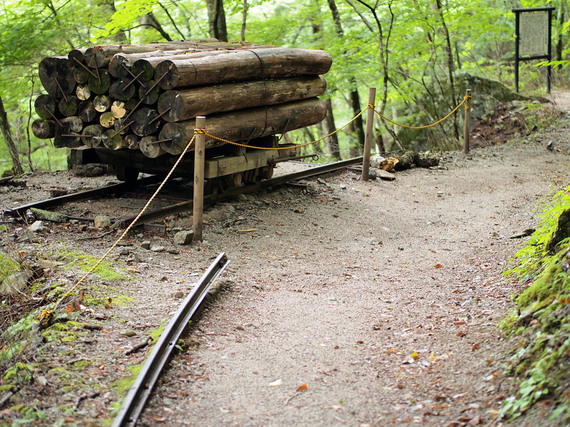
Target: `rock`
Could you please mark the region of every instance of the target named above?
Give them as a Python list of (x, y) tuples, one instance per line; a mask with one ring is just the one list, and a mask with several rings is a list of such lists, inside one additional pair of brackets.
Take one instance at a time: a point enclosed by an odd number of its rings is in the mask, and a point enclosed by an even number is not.
[(31, 210), (37, 219), (42, 220), (54, 222), (61, 223), (67, 222), (67, 216), (59, 213), (55, 212), (48, 211), (36, 208), (31, 208)]
[(150, 250), (151, 246), (151, 242), (149, 241), (143, 241), (141, 244), (141, 248), (148, 250)]
[(15, 240), (19, 243), (27, 242), (32, 243), (41, 243), (41, 239), (30, 229), (27, 229)]
[(109, 228), (111, 224), (110, 217), (109, 217), (105, 215), (99, 215), (94, 218), (94, 227), (99, 230), (107, 228)]
[(177, 232), (174, 236), (174, 242), (178, 245), (187, 245), (192, 243), (194, 234), (193, 230), (189, 230), (191, 231), (181, 231)]
[(555, 230), (546, 247), (549, 252), (555, 252), (562, 248), (557, 248), (558, 244), (570, 236), (570, 209), (567, 209), (562, 212), (558, 218), (557, 223)]
[(151, 246), (150, 250), (153, 252), (163, 252), (165, 251), (165, 247), (163, 246), (157, 245), (155, 246)]
[(99, 164), (87, 164), (83, 165), (73, 165), (73, 171), (76, 176), (91, 177), (101, 176), (107, 174), (107, 165)]
[(11, 295), (21, 293), (27, 285), (32, 276), (32, 272), (26, 270), (18, 271), (13, 273), (4, 279), (0, 285), (0, 295)]
[(38, 220), (39, 221), (35, 221), (28, 229), (35, 233), (40, 231), (44, 231), (45, 229), (45, 227), (43, 227), (43, 222)]
[(392, 181), (396, 179), (396, 175), (392, 173), (385, 171), (381, 169), (377, 169), (379, 170), (376, 170), (377, 176), (382, 180)]

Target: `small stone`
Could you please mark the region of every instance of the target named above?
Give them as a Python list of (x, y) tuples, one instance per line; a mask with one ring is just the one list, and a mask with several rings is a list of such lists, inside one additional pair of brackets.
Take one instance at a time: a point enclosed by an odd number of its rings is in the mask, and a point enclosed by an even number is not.
[(97, 230), (104, 229), (110, 227), (111, 224), (110, 217), (109, 217), (105, 215), (99, 215), (94, 218), (94, 226)]
[(177, 255), (181, 252), (178, 249), (174, 248), (168, 248), (167, 251), (169, 254), (176, 255)]
[(191, 231), (181, 231), (177, 232), (174, 236), (174, 242), (178, 245), (186, 245), (191, 244), (193, 240), (194, 234), (193, 230), (189, 230)]
[(120, 335), (128, 337), (133, 337), (137, 335), (138, 334), (134, 331), (132, 330), (128, 330), (120, 332)]
[(43, 227), (43, 222), (38, 220), (39, 221), (35, 221), (29, 228), (32, 232), (37, 233), (35, 232), (43, 231), (44, 228), (45, 230), (45, 227)]
[(165, 247), (163, 246), (157, 245), (155, 246), (151, 246), (150, 250), (153, 252), (163, 252), (165, 251)]
[(151, 242), (149, 241), (143, 241), (141, 244), (141, 248), (145, 249), (150, 250), (151, 246)]
[(184, 293), (182, 291), (178, 291), (173, 294), (174, 299), (175, 298), (180, 299), (184, 298)]

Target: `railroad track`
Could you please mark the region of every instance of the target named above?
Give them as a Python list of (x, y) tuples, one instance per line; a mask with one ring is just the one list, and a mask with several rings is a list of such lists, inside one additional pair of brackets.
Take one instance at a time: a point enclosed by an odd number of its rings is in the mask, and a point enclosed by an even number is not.
[[(121, 194), (142, 186), (156, 183), (160, 181), (160, 177), (151, 176), (140, 179), (134, 183), (123, 183), (110, 185), (95, 189), (78, 192), (39, 201), (4, 210), (2, 215), (17, 218), (25, 219), (27, 211), (32, 208), (44, 209), (58, 207), (72, 202), (96, 199), (112, 195)], [(282, 185), (306, 178), (313, 177), (345, 169), (362, 162), (362, 156), (350, 159), (331, 163), (320, 166), (312, 167), (302, 171), (278, 176), (249, 185), (230, 189), (221, 193), (210, 194), (204, 197), (204, 206), (217, 202), (234, 198), (240, 194), (253, 193), (262, 189)], [(184, 200), (162, 208), (147, 212), (140, 216), (138, 224), (147, 223), (161, 219), (169, 215), (192, 210), (193, 200)], [(118, 220), (120, 228), (126, 228), (136, 218), (134, 216)], [(80, 218), (84, 220), (92, 220), (92, 218)]]

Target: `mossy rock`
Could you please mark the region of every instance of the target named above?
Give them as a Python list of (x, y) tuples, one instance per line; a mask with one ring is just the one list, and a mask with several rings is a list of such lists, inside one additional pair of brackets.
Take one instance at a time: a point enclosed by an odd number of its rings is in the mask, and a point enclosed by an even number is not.
[[(20, 270), (21, 270), (19, 262), (0, 251), (0, 295), (10, 295), (16, 292), (15, 288), (20, 290), (21, 281), (19, 277)], [(24, 280), (24, 285), (28, 281)]]
[(521, 309), (530, 308), (533, 313), (557, 299), (560, 294), (564, 294), (570, 292), (570, 275), (559, 265), (554, 265), (549, 268), (547, 272), (538, 279), (517, 298), (517, 303)]

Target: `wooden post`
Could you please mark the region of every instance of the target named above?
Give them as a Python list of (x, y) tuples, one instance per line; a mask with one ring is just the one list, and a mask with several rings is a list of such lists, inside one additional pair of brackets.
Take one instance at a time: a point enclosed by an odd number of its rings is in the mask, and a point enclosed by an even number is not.
[(471, 89), (467, 89), (466, 93), (465, 106), (465, 115), (464, 138), (464, 153), (468, 155), (470, 147), (470, 130), (471, 108)]
[[(202, 241), (203, 217), (204, 174), (205, 164), (205, 135), (202, 133), (197, 133), (195, 140), (194, 180), (193, 203), (193, 242)], [(198, 116), (196, 119), (196, 124), (195, 129), (205, 129), (205, 116)]]
[(369, 174), (370, 158), (373, 135), (374, 110), (371, 106), (375, 104), (376, 88), (369, 88), (369, 93), (368, 106), (366, 123), (365, 140), (363, 156), (362, 179), (364, 181), (369, 181)]

